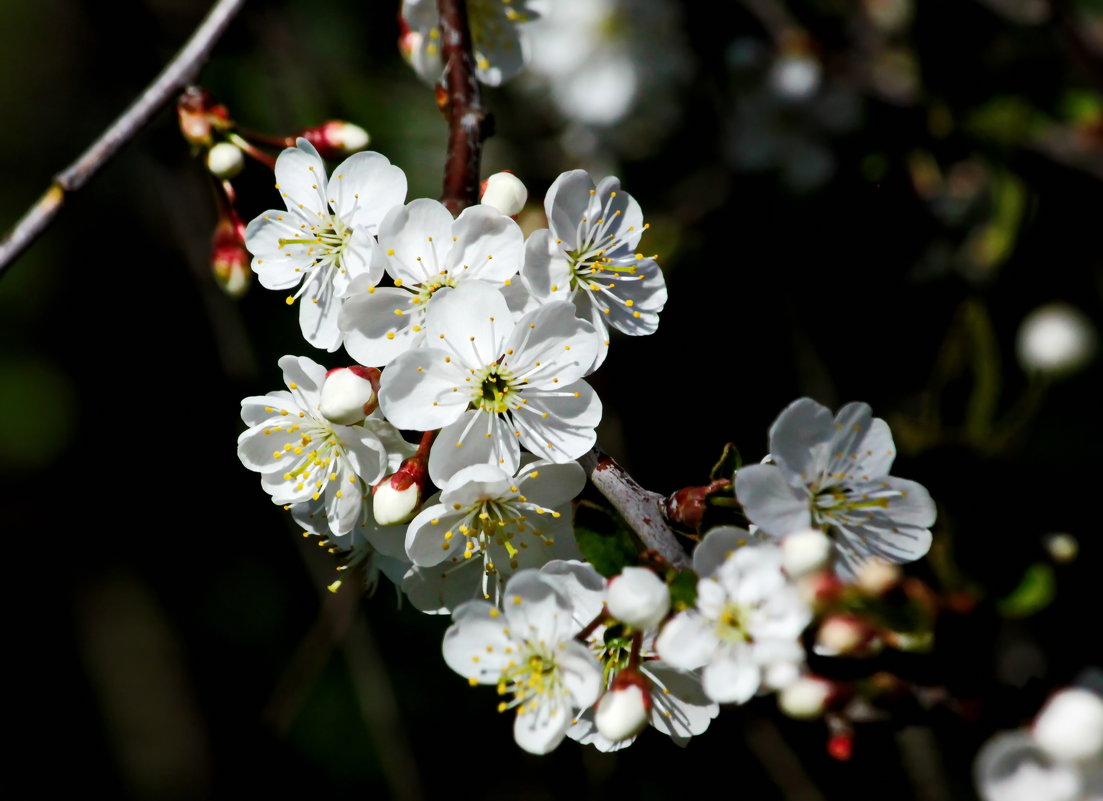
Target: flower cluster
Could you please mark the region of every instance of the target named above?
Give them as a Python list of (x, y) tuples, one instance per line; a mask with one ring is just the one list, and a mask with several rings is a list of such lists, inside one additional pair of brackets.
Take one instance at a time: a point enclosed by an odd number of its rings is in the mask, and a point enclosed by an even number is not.
[[(807, 671), (802, 637), (822, 656), (853, 655), (895, 635), (852, 618), (842, 593), (816, 587), (852, 578), (875, 583), (878, 566), (916, 559), (929, 547), (935, 507), (921, 485), (888, 475), (895, 451), (887, 426), (863, 404), (849, 404), (835, 416), (809, 398), (793, 402), (771, 428), (769, 460), (728, 473), (702, 488), (691, 571), (660, 560), (616, 567), (608, 581), (585, 561), (574, 531), (572, 503), (586, 482), (578, 460), (594, 446), (603, 406), (586, 379), (607, 359), (613, 330), (636, 336), (655, 332), (668, 293), (656, 259), (640, 251), (646, 225), (639, 205), (614, 176), (595, 181), (582, 169), (560, 174), (543, 198), (548, 227), (525, 235), (514, 219), (528, 198), (522, 182), (504, 173), (484, 184), (488, 199), (454, 216), (435, 199), (406, 200), (406, 176), (379, 153), (357, 152), (327, 174), (322, 156), (302, 137), (273, 164), (286, 210), (261, 213), (244, 231), (254, 271), (265, 288), (292, 290), (303, 335), (314, 347), (333, 352), (343, 346), (355, 364), (329, 370), (303, 355), (280, 358), (286, 389), (243, 400), (239, 457), (309, 536), (316, 536), (369, 586), (384, 574), (423, 613), (453, 615), (442, 646), (446, 664), (473, 684), (496, 685), (503, 710), (515, 710), (515, 740), (527, 751), (545, 754), (567, 737), (607, 752), (625, 747), (650, 725), (681, 745), (705, 731), (723, 704), (742, 704), (759, 694), (777, 692), (781, 708), (797, 718), (824, 714), (834, 686)], [(741, 508), (752, 529), (723, 526), (700, 530), (708, 495), (716, 491)]]
[[(332, 352), (343, 346), (358, 365), (329, 371), (306, 357), (281, 358), (287, 390), (244, 400), (242, 416), (250, 427), (238, 440), (242, 463), (259, 473), (274, 502), (288, 507), (307, 533), (319, 535), (363, 568), (392, 576), (419, 610), (445, 614), (472, 597), (497, 602), (513, 572), (580, 555), (574, 540), (570, 502), (584, 486), (583, 470), (575, 461), (593, 447), (602, 404), (585, 379), (602, 362), (609, 347), (608, 325), (635, 336), (654, 331), (667, 293), (656, 261), (634, 252), (646, 227), (639, 206), (612, 177), (595, 184), (583, 170), (566, 173), (554, 183), (544, 200), (550, 227), (525, 236), (513, 218), (527, 194), (519, 180), (503, 173), (487, 183), (490, 200), (455, 217), (435, 199), (406, 200), (405, 174), (377, 152), (357, 152), (329, 173), (310, 141), (301, 138), (274, 161), (277, 184), (287, 210), (261, 213), (245, 230), (253, 270), (267, 289), (295, 289), (287, 303), (298, 303), (301, 332), (311, 345)], [(401, 432), (422, 432), (419, 447), (407, 442)]]

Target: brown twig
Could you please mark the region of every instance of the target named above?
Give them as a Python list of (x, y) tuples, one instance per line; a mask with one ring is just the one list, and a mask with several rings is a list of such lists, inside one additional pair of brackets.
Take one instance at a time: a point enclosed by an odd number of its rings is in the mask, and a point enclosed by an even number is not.
[(441, 82), (444, 92), (442, 107), (449, 120), (449, 137), (441, 201), (453, 215), (458, 215), (462, 210), (478, 201), (482, 142), (490, 135), (491, 118), (482, 103), (481, 93), (477, 80), (466, 4), (465, 0), (437, 0), (441, 26), (441, 54), (444, 67)]
[(663, 513), (664, 497), (641, 487), (616, 461), (596, 447), (579, 459), (591, 482), (611, 503), (638, 535), (645, 546), (658, 552), (673, 566), (682, 568), (691, 567), (690, 559), (666, 521)]
[(71, 165), (55, 176), (52, 184), (0, 242), (0, 275), (37, 237), (60, 211), (67, 194), (78, 190), (171, 99), (192, 81), (217, 41), (246, 0), (218, 0), (190, 39), (154, 81), (116, 121)]

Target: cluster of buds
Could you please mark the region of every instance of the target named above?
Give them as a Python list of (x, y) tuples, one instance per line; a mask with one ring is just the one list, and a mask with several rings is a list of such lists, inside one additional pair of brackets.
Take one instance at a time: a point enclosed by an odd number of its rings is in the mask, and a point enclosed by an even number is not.
[(177, 102), (177, 115), (181, 134), (192, 147), (197, 157), (202, 158), (207, 172), (212, 177), (219, 213), (213, 237), (211, 266), (217, 283), (230, 296), (239, 297), (247, 290), (251, 280), (250, 255), (245, 245), (245, 228), (236, 209), (236, 196), (230, 181), (243, 171), (247, 155), (272, 170), (276, 160), (262, 148), (293, 148), (298, 137), (305, 138), (315, 146), (324, 159), (338, 159), (367, 148), (370, 140), (368, 132), (359, 126), (343, 121), (330, 121), (308, 128), (290, 137), (272, 136), (244, 130), (233, 121), (226, 107), (216, 102), (210, 92), (192, 85), (183, 92)]

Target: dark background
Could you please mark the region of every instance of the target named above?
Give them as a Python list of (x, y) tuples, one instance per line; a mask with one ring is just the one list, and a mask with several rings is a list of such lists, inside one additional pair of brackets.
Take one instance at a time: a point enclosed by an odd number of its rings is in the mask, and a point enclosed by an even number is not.
[[(701, 482), (728, 440), (753, 462), (765, 454), (769, 423), (793, 399), (807, 394), (830, 406), (863, 399), (892, 424), (901, 455), (893, 473), (924, 482), (939, 505), (934, 571), (927, 561), (911, 569), (941, 591), (964, 590), (980, 604), (970, 616), (945, 616), (933, 654), (903, 661), (909, 679), (959, 700), (860, 728), (849, 764), (826, 756), (824, 725), (782, 719), (770, 697), (727, 710), (684, 751), (650, 730), (628, 751), (606, 756), (568, 741), (545, 759), (520, 752), (490, 690), (472, 690), (439, 659), (445, 620), (398, 608), (389, 585), (359, 605), (351, 593), (327, 594), (335, 562), (302, 538), (234, 456), (240, 398), (279, 387), (278, 356), (303, 353), (335, 367), (343, 357), (309, 352), (281, 295), (256, 287), (238, 302), (221, 295), (207, 266), (215, 203), (168, 109), (107, 167), (0, 281), (0, 459), (7, 668), (3, 709), (15, 748), (5, 746), (0, 777), (5, 794), (98, 792), (133, 799), (305, 794), (309, 797), (668, 798), (712, 786), (747, 799), (970, 799), (972, 755), (994, 731), (1028, 723), (1048, 693), (1099, 660), (1100, 361), (1044, 387), (1015, 362), (1014, 335), (1024, 315), (1043, 302), (1065, 300), (1101, 321), (1102, 53), (1094, 47), (1092, 5), (1056, 4), (1054, 16), (1031, 18), (1039, 3), (922, 0), (896, 30), (875, 23), (889, 0), (791, 0), (787, 10), (807, 38), (770, 31), (771, 3), (732, 4), (735, 23), (723, 25), (713, 4), (688, 3), (656, 30), (643, 2), (622, 2), (613, 36), (651, 38), (636, 51), (650, 88), (625, 121), (563, 139), (564, 122), (540, 88), (489, 90), (499, 132), (487, 147), (487, 170), (513, 169), (537, 201), (561, 169), (616, 171), (652, 223), (643, 247), (659, 253), (671, 294), (657, 335), (617, 340), (593, 381), (607, 409), (599, 439), (644, 486), (663, 493)], [(392, 3), (278, 1), (249, 4), (219, 45), (200, 79), (244, 126), (284, 134), (338, 116), (366, 126), (376, 148), (408, 173), (411, 197), (438, 195), (446, 129), (431, 94), (399, 59)], [(0, 8), (1, 222), (5, 229), (142, 89), (196, 26), (208, 3), (179, 0), (6, 0)], [(772, 54), (787, 48), (817, 55), (824, 83), (806, 102), (771, 102), (764, 74)], [(1017, 618), (997, 611), (1033, 564), (1056, 575), (1054, 599)], [(264, 167), (251, 163), (235, 182), (245, 220), (276, 203)], [(1041, 542), (1053, 531), (1071, 532), (1081, 544), (1076, 562), (1053, 566)]]

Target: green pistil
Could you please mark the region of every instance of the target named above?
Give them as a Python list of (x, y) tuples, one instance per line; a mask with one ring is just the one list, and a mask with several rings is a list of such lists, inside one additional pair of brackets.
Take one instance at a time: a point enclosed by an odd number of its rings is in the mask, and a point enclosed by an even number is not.
[(723, 642), (751, 642), (753, 639), (747, 631), (746, 622), (746, 613), (742, 606), (729, 602), (724, 607), (717, 621), (716, 634)]
[(479, 385), (477, 394), (473, 402), (475, 408), (490, 413), (499, 414), (508, 411), (511, 405), (510, 400), (514, 393), (512, 376), (507, 370), (503, 370), (499, 365), (492, 365), (487, 371)]

